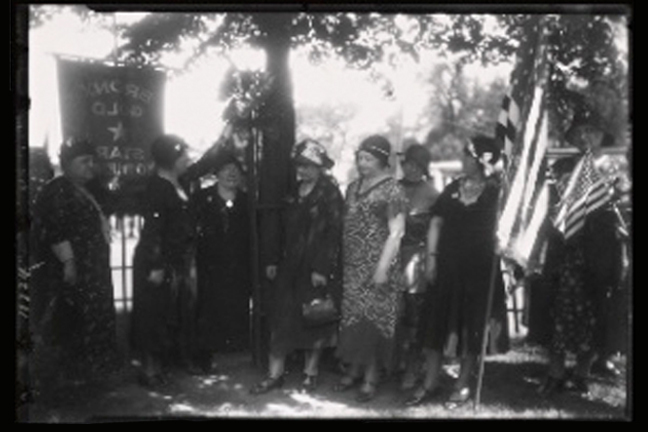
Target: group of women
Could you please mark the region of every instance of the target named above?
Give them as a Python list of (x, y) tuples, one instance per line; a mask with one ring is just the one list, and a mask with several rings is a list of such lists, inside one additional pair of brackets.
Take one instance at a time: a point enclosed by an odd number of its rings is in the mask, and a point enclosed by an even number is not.
[[(349, 185), (344, 196), (328, 171), (334, 164), (321, 144), (309, 139), (297, 144), (292, 159), (298, 181), (281, 208), (262, 212), (260, 241), (262, 274), (266, 278), (263, 307), (269, 322), (269, 356), (267, 375), (249, 390), (257, 395), (283, 386), (287, 357), (296, 351), (305, 352), (303, 387), (309, 391), (318, 387), (319, 364), (324, 348), (334, 349), (345, 373), (333, 388), (341, 392), (357, 388), (357, 401), (366, 402), (375, 398), (384, 372), (403, 371), (402, 388), (411, 392), (405, 404), (414, 405), (441, 398), (452, 404), (463, 404), (472, 397), (476, 365), (486, 337), (490, 346), (507, 350), (505, 291), (494, 240), (500, 184), (487, 171), (499, 158), (499, 145), (491, 138), (477, 135), (464, 146), (463, 173), (439, 194), (428, 180), (429, 153), (422, 145), (409, 146), (401, 162), (405, 177), (398, 181), (391, 173), (392, 147), (387, 139), (375, 134), (363, 140), (355, 152), (358, 178)], [(192, 169), (185, 144), (179, 137), (164, 135), (151, 144), (151, 154), (156, 167), (142, 195), (143, 230), (134, 254), (133, 301), (130, 341), (141, 362), (140, 382), (148, 387), (164, 383), (166, 369), (175, 363), (196, 374), (212, 371), (213, 353), (243, 351), (250, 347), (250, 225), (248, 199), (240, 185), (245, 171), (233, 153), (223, 150), (209, 158), (209, 170), (217, 176), (216, 185), (189, 194), (182, 180)], [(68, 352), (67, 367), (87, 362), (86, 373), (95, 376), (114, 363), (115, 321), (109, 261), (109, 234), (102, 210), (85, 186), (92, 177), (92, 146), (86, 141), (70, 141), (61, 148), (62, 176), (50, 182), (40, 195), (35, 208), (39, 253), (45, 263), (36, 309), (37, 334), (44, 334)], [(557, 336), (549, 377), (541, 391), (553, 391), (563, 380), (564, 334)], [(449, 352), (460, 358), (460, 372), (449, 392), (444, 391), (440, 374), (444, 356)], [(304, 315), (310, 304), (327, 304), (330, 319), (314, 324)], [(498, 330), (483, 335), (486, 328)]]
[[(486, 298), (495, 257), (493, 240), (498, 188), (485, 174), (485, 164), (495, 163), (499, 153), (495, 141), (486, 137), (476, 137), (466, 148), (464, 160), (465, 176), (450, 185), (439, 195), (428, 180), (429, 152), (422, 146), (412, 145), (402, 159), (404, 178), (397, 181), (390, 172), (391, 145), (383, 136), (374, 135), (363, 140), (356, 151), (357, 179), (349, 185), (344, 197), (327, 171), (334, 163), (317, 141), (307, 140), (297, 145), (294, 158), (299, 186), (283, 207), (264, 228), (265, 240), (273, 251), (266, 259), (266, 276), (273, 282), (270, 289), (270, 352), (267, 376), (250, 389), (253, 394), (266, 393), (283, 385), (286, 357), (296, 349), (306, 352), (302, 386), (310, 391), (317, 387), (318, 363), (323, 348), (332, 346), (345, 371), (333, 389), (342, 392), (357, 387), (357, 401), (372, 401), (384, 373), (404, 368), (403, 389), (414, 390), (406, 404), (415, 405), (440, 395), (439, 375), (444, 349), (453, 336), (456, 341), (457, 352), (463, 359), (462, 372), (449, 398), (450, 403), (463, 404), (471, 397), (471, 382), (484, 328)], [(338, 318), (313, 327), (304, 316), (304, 306), (319, 298), (330, 298), (340, 313)], [(502, 319), (504, 315), (503, 289), (498, 283), (492, 316)], [(420, 366), (421, 348), (425, 353), (424, 382), (415, 389)]]

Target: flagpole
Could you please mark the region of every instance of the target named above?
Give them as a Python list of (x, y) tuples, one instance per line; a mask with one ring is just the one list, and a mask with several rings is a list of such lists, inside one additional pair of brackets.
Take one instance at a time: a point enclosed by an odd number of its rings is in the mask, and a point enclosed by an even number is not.
[[(493, 253), (487, 299), (485, 316), (483, 329), (481, 349), (479, 359), (479, 363), (477, 383), (474, 404), (474, 410), (478, 410), (481, 400), (481, 393), (483, 385), (483, 380), (485, 364), (485, 358), (488, 341), (488, 334), (490, 330), (490, 316), (492, 311), (492, 307), (496, 282), (497, 266), (499, 263), (499, 255), (495, 247)], [(499, 189), (496, 207), (499, 213), (502, 196), (501, 177), (499, 180)], [(496, 229), (494, 231), (494, 245), (497, 245), (497, 240)]]

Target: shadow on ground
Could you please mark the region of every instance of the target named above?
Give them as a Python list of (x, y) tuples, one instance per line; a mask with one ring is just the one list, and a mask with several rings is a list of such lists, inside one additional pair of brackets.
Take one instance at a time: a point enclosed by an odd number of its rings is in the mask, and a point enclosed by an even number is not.
[(387, 378), (380, 384), (378, 397), (366, 404), (355, 402), (355, 390), (338, 394), (332, 390), (340, 375), (332, 365), (322, 370), (318, 389), (314, 394), (308, 394), (300, 390), (301, 373), (298, 362), (294, 364), (283, 388), (264, 395), (253, 396), (247, 391), (262, 375), (261, 371), (253, 366), (249, 356), (238, 354), (224, 355), (217, 359), (217, 373), (203, 376), (192, 376), (179, 371), (174, 372), (169, 385), (153, 390), (137, 385), (135, 369), (128, 368), (120, 376), (105, 384), (53, 389), (38, 395), (29, 407), (28, 416), (30, 422), (53, 423), (105, 422), (137, 420), (241, 418), (303, 418), (444, 419), (448, 418), (559, 419), (601, 419), (628, 420), (625, 378), (610, 380), (594, 380), (588, 397), (564, 393), (545, 400), (535, 392), (545, 371), (541, 353), (531, 348), (520, 346), (508, 354), (489, 358), (485, 365), (484, 385), (479, 410), (472, 404), (453, 410), (448, 409), (441, 403), (431, 403), (415, 408), (406, 408), (403, 403), (408, 394), (400, 392), (397, 378)]

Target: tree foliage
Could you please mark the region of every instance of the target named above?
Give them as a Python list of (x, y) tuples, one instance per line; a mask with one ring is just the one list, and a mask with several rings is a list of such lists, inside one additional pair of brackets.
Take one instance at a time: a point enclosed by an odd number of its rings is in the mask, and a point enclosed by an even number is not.
[[(157, 64), (163, 54), (189, 48), (194, 59), (213, 49), (222, 53), (244, 45), (271, 50), (279, 44), (287, 45), (284, 51), (297, 47), (307, 47), (311, 59), (316, 62), (331, 56), (341, 56), (352, 66), (371, 70), (374, 79), (384, 79), (372, 69), (375, 64), (399, 65), (405, 56), (417, 61), (422, 50), (433, 49), (455, 62), (453, 79), (461, 81), (462, 66), (476, 62), (486, 65), (512, 61), (516, 51), (528, 38), (530, 14), (389, 14), (344, 12), (330, 13), (297, 13), (287, 14), (246, 12), (220, 13), (150, 13), (138, 23), (118, 29), (125, 43), (118, 48), (122, 61), (138, 64)], [(582, 14), (571, 13), (552, 15), (549, 54), (552, 67), (550, 86), (550, 111), (555, 125), (560, 131), (567, 127), (577, 99), (593, 100), (592, 89), (595, 83), (606, 82), (616, 96), (610, 128), (618, 131), (624, 129), (628, 115), (628, 52), (619, 50), (618, 31), (628, 26), (629, 15), (625, 14), (593, 14), (584, 9)], [(38, 25), (50, 18), (57, 6), (33, 7), (32, 25)], [(282, 92), (291, 101), (288, 64), (275, 70), (287, 75)], [(87, 17), (93, 15), (79, 6), (66, 6)], [(443, 115), (452, 115), (452, 107), (448, 106)]]

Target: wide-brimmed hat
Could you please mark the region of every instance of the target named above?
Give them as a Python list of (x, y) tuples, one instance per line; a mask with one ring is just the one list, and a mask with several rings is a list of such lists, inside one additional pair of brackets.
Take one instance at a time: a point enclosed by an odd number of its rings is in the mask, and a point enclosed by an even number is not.
[(361, 143), (359, 147), (357, 152), (363, 151), (367, 152), (371, 154), (380, 160), (385, 166), (389, 166), (389, 158), (391, 154), (391, 145), (389, 141), (384, 137), (380, 135), (373, 135), (364, 139)]
[(293, 152), (293, 160), (297, 163), (312, 164), (327, 169), (329, 169), (334, 166), (334, 162), (328, 155), (324, 146), (315, 140), (309, 139), (305, 139), (296, 145)]
[(61, 146), (59, 150), (59, 156), (61, 163), (66, 163), (80, 156), (94, 156), (96, 153), (94, 145), (87, 139), (71, 137), (66, 140)]

